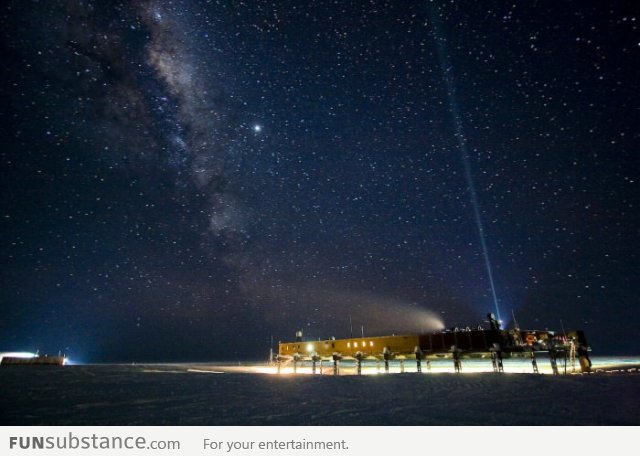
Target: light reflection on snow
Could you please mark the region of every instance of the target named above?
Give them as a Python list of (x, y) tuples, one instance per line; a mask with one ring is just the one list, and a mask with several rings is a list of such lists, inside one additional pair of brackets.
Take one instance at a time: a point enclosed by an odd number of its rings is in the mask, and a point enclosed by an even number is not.
[[(640, 357), (592, 357), (592, 371), (640, 366)], [(278, 375), (278, 369), (276, 365), (257, 365), (229, 366), (218, 366), (222, 371), (229, 372)], [(503, 359), (504, 373), (511, 374), (534, 374), (530, 358), (521, 359)], [(493, 373), (492, 360), (488, 359), (468, 359), (462, 361), (462, 374), (469, 373)], [(446, 359), (431, 361), (431, 369), (427, 369), (426, 362), (422, 362), (422, 373), (426, 375), (449, 373), (454, 373), (453, 361)], [(295, 371), (291, 363), (281, 365), (279, 375), (313, 375), (311, 362), (299, 363)], [(385, 374), (383, 362), (378, 366), (374, 363), (362, 363), (362, 375), (374, 375)], [(347, 361), (341, 361), (339, 368), (339, 375), (357, 375), (355, 362)], [(540, 374), (552, 374), (552, 369), (547, 356), (542, 355), (536, 358)], [(329, 361), (323, 364), (322, 374), (318, 362), (315, 375), (333, 376), (333, 363)], [(404, 373), (417, 373), (416, 363), (408, 361), (404, 362)], [(389, 374), (396, 374), (401, 373), (400, 362), (391, 360)], [(576, 359), (575, 370), (568, 361), (565, 369), (567, 374), (580, 373), (580, 366)], [(564, 360), (558, 359), (558, 369), (562, 375), (565, 371)]]

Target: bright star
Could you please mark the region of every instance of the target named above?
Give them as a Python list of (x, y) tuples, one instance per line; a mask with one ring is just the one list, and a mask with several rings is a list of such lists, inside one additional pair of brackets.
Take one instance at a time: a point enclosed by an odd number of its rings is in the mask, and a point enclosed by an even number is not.
[(253, 128), (254, 132), (258, 133), (261, 132), (262, 128), (262, 126), (257, 124), (253, 126)]

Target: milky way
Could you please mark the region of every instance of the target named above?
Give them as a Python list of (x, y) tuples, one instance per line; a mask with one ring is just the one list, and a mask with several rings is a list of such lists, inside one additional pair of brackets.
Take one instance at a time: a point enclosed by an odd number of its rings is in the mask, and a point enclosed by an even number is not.
[[(312, 338), (349, 335), (350, 323), (370, 334), (477, 325), (493, 307), (497, 293), (503, 314), (515, 313), (521, 326), (585, 328), (595, 348), (616, 353), (640, 348), (614, 345), (614, 333), (634, 331), (638, 324), (637, 95), (638, 17), (624, 4), (538, 2), (514, 5), (492, 2), (391, 2), (236, 2), (154, 1), (110, 3), (71, 1), (25, 2), (3, 2), (1, 17), (2, 43), (2, 242), (0, 348), (14, 351), (63, 350), (83, 360), (184, 360), (265, 356), (270, 339), (287, 339), (299, 328)], [(481, 220), (495, 275), (492, 291), (475, 220)], [(456, 70), (452, 88), (443, 81), (441, 61)], [(459, 123), (463, 124), (468, 170), (460, 160)], [(478, 214), (471, 205), (467, 170), (475, 183)], [(452, 90), (459, 115), (452, 112)]]

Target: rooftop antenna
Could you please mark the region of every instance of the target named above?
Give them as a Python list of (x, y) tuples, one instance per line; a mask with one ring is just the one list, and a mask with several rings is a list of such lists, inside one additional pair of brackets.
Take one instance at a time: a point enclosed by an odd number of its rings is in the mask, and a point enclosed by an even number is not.
[[(567, 348), (563, 349), (564, 359), (564, 373), (566, 376), (567, 370), (567, 353), (566, 349)], [(566, 344), (566, 333), (562, 318), (560, 320), (561, 326), (563, 334), (563, 340), (564, 338), (563, 344)]]
[(350, 331), (350, 338), (353, 338), (353, 327), (351, 314), (349, 314)]
[(512, 317), (513, 317), (514, 329), (518, 331), (520, 330), (520, 328), (517, 322), (514, 311), (515, 310), (511, 309)]
[(361, 330), (362, 338), (366, 337), (364, 335), (364, 327), (365, 326), (361, 325)]
[(273, 346), (273, 335), (271, 335), (270, 338), (270, 348), (269, 359), (269, 363), (272, 363), (274, 359)]

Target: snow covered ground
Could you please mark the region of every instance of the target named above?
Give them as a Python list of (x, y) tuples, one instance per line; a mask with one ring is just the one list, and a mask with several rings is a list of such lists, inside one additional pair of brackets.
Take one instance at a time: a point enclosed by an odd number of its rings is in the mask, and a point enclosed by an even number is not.
[[(594, 368), (603, 371), (595, 374), (558, 376), (517, 373), (530, 371), (530, 362), (506, 360), (505, 375), (479, 371), (492, 369), (490, 360), (464, 361), (462, 375), (453, 374), (450, 360), (433, 363), (431, 372), (415, 373), (415, 365), (407, 361), (403, 375), (290, 375), (268, 375), (276, 371), (266, 366), (227, 364), (99, 365), (53, 367), (3, 366), (0, 370), (0, 425), (341, 425), (640, 425), (640, 358), (594, 358)], [(378, 373), (375, 364), (364, 369), (366, 373)], [(548, 361), (539, 359), (540, 367), (546, 369)], [(354, 373), (345, 363), (343, 374)], [(397, 372), (400, 366), (395, 362), (390, 370)]]

